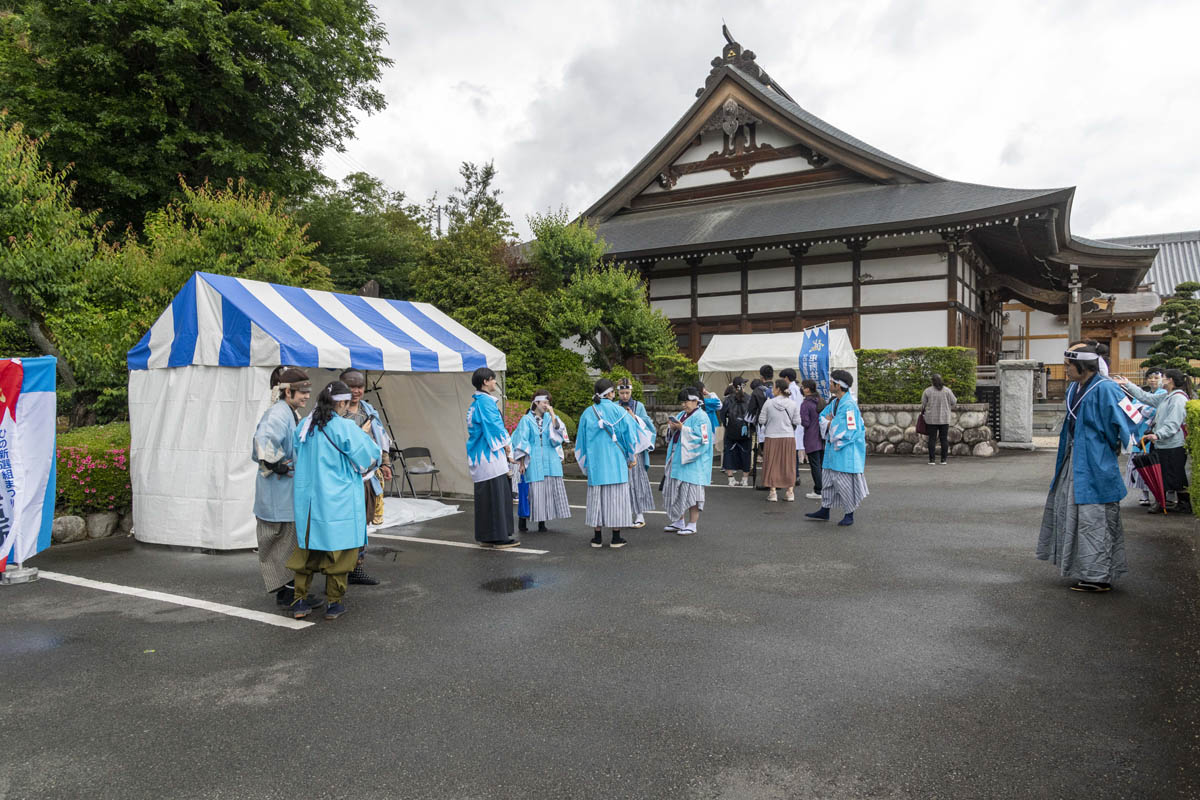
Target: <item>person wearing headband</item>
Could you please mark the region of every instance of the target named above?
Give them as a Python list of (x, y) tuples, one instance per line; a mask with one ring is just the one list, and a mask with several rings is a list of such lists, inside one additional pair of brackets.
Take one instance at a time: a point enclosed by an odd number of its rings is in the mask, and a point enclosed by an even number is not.
[(475, 389), (467, 416), (467, 434), (466, 449), (469, 469), (474, 485), (474, 536), (480, 546), (492, 548), (511, 548), (521, 544), (514, 536), (511, 472), (515, 463), (511, 440), (506, 428), (500, 406), (501, 400), (490, 393), (496, 391), (497, 381), (495, 372), (485, 366), (474, 370), (471, 381)]
[[(1142, 441), (1153, 426), (1157, 408), (1151, 405), (1142, 405), (1140, 410), (1142, 419), (1137, 425), (1131, 437), (1126, 472), (1128, 484), (1140, 492), (1139, 505), (1148, 507), (1157, 504), (1151, 497), (1151, 490), (1142, 477), (1142, 473), (1134, 468), (1134, 457), (1150, 452), (1152, 441)], [(1158, 368), (1152, 368), (1145, 373), (1145, 384), (1143, 390), (1152, 395), (1167, 394), (1167, 390), (1161, 386), (1163, 379), (1163, 371)]]
[(311, 393), (311, 383), (305, 371), (292, 367), (278, 367), (270, 377), (271, 394), (275, 401), (261, 418), (253, 435), (251, 459), (258, 465), (255, 486), (254, 514), (256, 519), (257, 553), (261, 574), (266, 590), (274, 593), (279, 606), (289, 606), (293, 599), (292, 573), (285, 565), (296, 545), (295, 522), (293, 498), (293, 436), (299, 417), (299, 411), (308, 403)]
[(608, 528), (612, 531), (611, 548), (621, 548), (628, 542), (619, 535), (622, 528), (630, 527), (634, 521), (634, 512), (628, 483), (630, 475), (629, 468), (635, 466), (638, 441), (637, 426), (629, 414), (612, 400), (616, 388), (610, 379), (601, 378), (594, 385), (593, 404), (581, 413), (577, 432), (575, 453), (577, 462), (588, 480), (585, 521), (595, 531), (590, 545), (595, 548), (603, 547), (602, 529)]
[[(350, 388), (351, 400), (343, 416), (356, 424), (379, 444), (382, 454), (382, 462), (377, 470), (373, 470), (363, 477), (365, 506), (369, 525), (381, 525), (383, 521), (384, 504), (383, 499), (383, 481), (390, 481), (392, 477), (390, 462), (391, 439), (375, 408), (363, 398), (366, 387), (366, 375), (357, 369), (346, 369), (338, 378)], [(349, 578), (350, 585), (378, 585), (379, 581), (365, 573), (364, 556), (360, 553), (358, 563)]]
[(830, 391), (833, 399), (822, 412), (818, 422), (825, 444), (823, 450), (821, 508), (805, 515), (809, 520), (828, 521), (832, 507), (838, 504), (845, 512), (838, 526), (854, 525), (854, 514), (869, 492), (864, 476), (866, 455), (865, 433), (863, 421), (856, 401), (850, 391), (854, 377), (845, 370), (833, 370), (830, 374)]
[(538, 522), (538, 533), (547, 531), (546, 522), (558, 519), (570, 519), (571, 512), (563, 478), (563, 445), (570, 441), (565, 423), (556, 414), (551, 404), (551, 394), (544, 389), (535, 393), (530, 409), (519, 421), (512, 435), (513, 455), (518, 464), (523, 486), (527, 487), (529, 511), (527, 516), (518, 516), (519, 531), (526, 533), (528, 521)]
[(727, 478), (729, 487), (738, 485), (737, 473), (741, 472), (740, 485), (747, 486), (751, 465), (751, 424), (747, 419), (751, 397), (745, 391), (746, 378), (737, 375), (731, 383), (731, 390), (724, 400), (718, 415), (718, 419), (724, 429), (724, 443), (721, 467)]
[(362, 474), (378, 466), (382, 454), (378, 443), (343, 415), (351, 401), (350, 388), (340, 381), (333, 381), (319, 393), (314, 411), (300, 423), (293, 436), (295, 459), (295, 483), (294, 502), (298, 545), (287, 561), (287, 567), (295, 572), (295, 591), (289, 614), (296, 618), (306, 617), (313, 610), (306, 597), (314, 573), (326, 575), (327, 619), (335, 619), (347, 611), (343, 601), (350, 575), (367, 540), (367, 515), (362, 499)]
[(707, 415), (702, 410), (703, 391), (696, 388), (685, 388), (678, 395), (683, 410), (669, 421), (670, 432), (662, 492), (666, 514), (669, 522), (665, 529), (680, 535), (697, 534), (699, 518), (705, 504), (705, 487), (710, 484), (712, 472), (713, 434)]
[(1133, 417), (1140, 416), (1134, 404), (1125, 397), (1117, 383), (1104, 377), (1101, 368), (1107, 348), (1093, 341), (1076, 342), (1063, 354), (1068, 382), (1065, 399), (1066, 413), (1061, 429), (1054, 476), (1047, 497), (1036, 549), (1036, 558), (1054, 563), (1062, 576), (1075, 579), (1068, 589), (1094, 593), (1111, 591), (1112, 583), (1127, 572), (1120, 502), (1127, 492), (1117, 458), (1136, 426)]
[(645, 527), (645, 513), (655, 509), (655, 503), (649, 480), (650, 452), (654, 449), (657, 437), (655, 425), (642, 402), (633, 397), (633, 388), (630, 379), (622, 378), (617, 387), (618, 404), (624, 408), (633, 418), (638, 431), (637, 466), (630, 469), (629, 487), (635, 516), (633, 528)]
[[(1164, 488), (1167, 494), (1167, 511), (1191, 514), (1191, 507), (1186, 466), (1187, 452), (1183, 427), (1186, 421), (1186, 406), (1191, 394), (1188, 379), (1181, 370), (1167, 369), (1163, 374), (1163, 388), (1153, 392), (1144, 391), (1120, 375), (1115, 379), (1124, 391), (1140, 402), (1154, 409), (1152, 429), (1143, 435), (1159, 455)], [(1161, 512), (1163, 508), (1156, 503), (1149, 508), (1151, 513)]]

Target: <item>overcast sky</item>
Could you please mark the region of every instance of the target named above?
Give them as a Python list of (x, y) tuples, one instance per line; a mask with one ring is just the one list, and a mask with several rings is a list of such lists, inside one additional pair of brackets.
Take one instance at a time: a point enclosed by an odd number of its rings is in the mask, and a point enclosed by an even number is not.
[(676, 1), (474, 0), (378, 0), (377, 7), (391, 39), (386, 51), (395, 62), (383, 78), (389, 108), (363, 120), (344, 154), (328, 153), (323, 166), (332, 178), (365, 169), (415, 201), (453, 189), (461, 161), (495, 162), (504, 204), (524, 236), (526, 215), (564, 207), (574, 215), (588, 207), (632, 168), (688, 109), (723, 44), (722, 18), (734, 36), (802, 107), (865, 142), (947, 179), (1018, 188), (1077, 187), (1071, 222), (1073, 232), (1095, 238), (1200, 229), (1200, 3), (1193, 0), (940, 0)]

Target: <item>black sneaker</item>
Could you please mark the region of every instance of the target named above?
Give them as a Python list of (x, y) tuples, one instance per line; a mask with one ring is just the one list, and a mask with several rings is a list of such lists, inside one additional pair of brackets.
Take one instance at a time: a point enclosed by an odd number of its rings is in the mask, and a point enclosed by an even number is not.
[(547, 527), (545, 521), (538, 523), (537, 532), (547, 532)]
[(290, 583), (281, 587), (275, 592), (276, 600), (278, 606), (290, 606), (294, 598), (294, 587)]
[(610, 547), (615, 548), (619, 548), (625, 546), (628, 542), (624, 539), (618, 534), (614, 533), (612, 536)]
[(1081, 581), (1077, 582), (1069, 587), (1072, 590), (1081, 592), (1094, 593), (1106, 592), (1111, 591), (1111, 584), (1092, 581)]
[(518, 532), (528, 532), (527, 518), (518, 518)]
[(381, 581), (368, 575), (360, 562), (349, 575), (348, 580), (348, 584), (363, 585), (378, 585)]
[(593, 548), (599, 548), (603, 547), (603, 541), (602, 536), (600, 532), (595, 532), (595, 533), (590, 543)]

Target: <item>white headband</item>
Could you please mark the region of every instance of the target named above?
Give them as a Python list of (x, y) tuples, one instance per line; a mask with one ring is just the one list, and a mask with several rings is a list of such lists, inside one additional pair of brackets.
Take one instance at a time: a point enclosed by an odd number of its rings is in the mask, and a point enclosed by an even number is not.
[(348, 394), (343, 394), (331, 395), (331, 400), (334, 402), (348, 401), (352, 399), (352, 395), (347, 393)]
[(849, 384), (839, 379), (832, 379), (834, 383), (838, 384), (845, 390), (849, 390), (850, 388)]
[(604, 391), (599, 393), (596, 397), (603, 398), (612, 395), (614, 388), (610, 387)]
[(1109, 369), (1107, 363), (1098, 353), (1090, 352), (1083, 352), (1075, 350), (1065, 350), (1064, 357), (1069, 360), (1086, 361), (1098, 361), (1098, 371), (1103, 377), (1108, 377), (1109, 373)]
[(686, 397), (687, 400), (699, 402), (700, 400), (699, 396), (693, 393), (689, 392)]
[(543, 400), (547, 401), (550, 399), (549, 395), (541, 394), (534, 397), (532, 402), (536, 404), (537, 403)]

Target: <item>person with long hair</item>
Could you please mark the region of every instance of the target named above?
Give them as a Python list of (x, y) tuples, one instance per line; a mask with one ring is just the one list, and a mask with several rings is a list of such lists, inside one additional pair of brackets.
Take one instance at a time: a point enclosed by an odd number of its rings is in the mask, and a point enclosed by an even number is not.
[(563, 477), (564, 444), (570, 443), (566, 424), (556, 414), (551, 404), (552, 398), (550, 392), (543, 389), (535, 392), (529, 411), (519, 421), (512, 435), (513, 454), (524, 481), (529, 486), (529, 517), (519, 517), (518, 530), (526, 533), (530, 521), (538, 523), (538, 532), (547, 532), (546, 522), (558, 519), (570, 519), (571, 513)]
[(807, 499), (821, 499), (824, 446), (820, 433), (819, 416), (825, 406), (824, 401), (819, 392), (815, 380), (807, 379), (800, 382), (803, 398), (800, 408), (800, 415), (803, 428), (803, 446), (808, 462), (813, 483), (813, 490), (805, 495)]
[(778, 502), (777, 489), (786, 489), (785, 501), (794, 501), (797, 460), (795, 430), (801, 423), (801, 410), (790, 397), (788, 380), (781, 377), (774, 382), (773, 397), (763, 405), (758, 419), (764, 444), (762, 485), (769, 489), (767, 501)]
[[(366, 390), (366, 375), (357, 369), (346, 369), (338, 378), (350, 388), (351, 399), (344, 416), (356, 424), (379, 444), (382, 454), (382, 462), (376, 470), (372, 470), (363, 477), (365, 507), (369, 525), (379, 525), (383, 524), (383, 481), (390, 481), (392, 477), (390, 462), (391, 438), (376, 409), (363, 398)], [(366, 573), (364, 563), (364, 554), (360, 553), (357, 565), (350, 575), (349, 580), (350, 585), (378, 585), (379, 581)]]
[(487, 367), (479, 367), (472, 374), (472, 384), (475, 389), (467, 416), (467, 436), (466, 449), (469, 469), (474, 485), (474, 533), (476, 541), (483, 547), (504, 548), (516, 547), (521, 543), (514, 538), (511, 471), (514, 463), (511, 440), (505, 426), (498, 399), (491, 394), (497, 389), (496, 373)]
[(340, 381), (333, 381), (319, 393), (314, 411), (300, 423), (293, 435), (295, 470), (294, 505), (297, 534), (297, 547), (287, 561), (287, 567), (295, 573), (294, 599), (289, 610), (294, 618), (306, 617), (312, 610), (306, 598), (313, 574), (319, 572), (326, 575), (327, 619), (335, 619), (347, 611), (343, 602), (350, 572), (355, 568), (360, 550), (367, 542), (367, 517), (362, 492), (362, 475), (379, 464), (382, 453), (377, 442), (343, 416), (351, 398), (349, 387)]
[(630, 469), (636, 465), (637, 429), (629, 413), (612, 401), (615, 389), (612, 380), (601, 378), (594, 383), (593, 403), (581, 413), (576, 436), (576, 460), (588, 481), (585, 517), (586, 523), (593, 528), (594, 535), (590, 543), (593, 548), (603, 548), (603, 528), (611, 529), (611, 548), (621, 548), (628, 543), (620, 534), (622, 528), (630, 527), (634, 521), (634, 511), (629, 485)]
[[(1186, 403), (1192, 396), (1190, 381), (1182, 371), (1177, 369), (1168, 369), (1163, 372), (1163, 393), (1146, 392), (1120, 375), (1114, 379), (1133, 398), (1156, 409), (1152, 430), (1143, 437), (1153, 443), (1154, 450), (1159, 454), (1164, 487), (1167, 493), (1168, 510), (1191, 514), (1191, 507), (1186, 467), (1187, 453), (1183, 426), (1186, 420)], [(1164, 510), (1156, 504), (1150, 507), (1150, 513), (1158, 513)]]
[(713, 435), (707, 416), (702, 407), (702, 391), (694, 388), (684, 388), (678, 396), (684, 409), (669, 421), (670, 438), (666, 460), (663, 487), (664, 504), (668, 520), (673, 520), (664, 529), (682, 535), (697, 534), (699, 517), (705, 502), (705, 487), (710, 483), (712, 470)]
[(854, 377), (846, 370), (833, 370), (830, 374), (830, 389), (833, 399), (821, 414), (818, 423), (822, 430), (824, 443), (822, 478), (821, 508), (804, 516), (813, 520), (828, 521), (832, 505), (839, 505), (845, 512), (839, 526), (854, 525), (854, 513), (869, 493), (864, 475), (866, 450), (864, 426), (859, 408), (850, 391)]
[(949, 425), (953, 408), (957, 403), (957, 399), (952, 390), (946, 386), (940, 374), (932, 374), (931, 385), (925, 389), (922, 395), (919, 413), (924, 414), (928, 440), (928, 464), (935, 465), (935, 440), (940, 443), (940, 465), (947, 465)]
[(1092, 341), (1076, 342), (1063, 354), (1068, 385), (1065, 398), (1066, 414), (1061, 429), (1055, 471), (1046, 502), (1035, 557), (1055, 563), (1063, 577), (1075, 578), (1071, 590), (1094, 593), (1111, 591), (1112, 583), (1127, 572), (1120, 504), (1127, 490), (1120, 472), (1118, 457), (1133, 429), (1128, 402), (1117, 383), (1107, 377), (1106, 347)]
[(751, 449), (752, 425), (748, 420), (750, 397), (745, 391), (746, 379), (740, 375), (733, 379), (730, 393), (725, 397), (717, 418), (724, 427), (724, 445), (721, 467), (727, 477), (729, 487), (738, 485), (737, 473), (741, 472), (740, 485), (747, 486), (751, 465)]
[(275, 593), (277, 605), (289, 606), (293, 599), (292, 573), (285, 565), (296, 545), (293, 466), (293, 435), (299, 418), (298, 413), (308, 402), (311, 394), (311, 383), (305, 371), (292, 367), (278, 367), (270, 376), (270, 387), (274, 402), (258, 423), (252, 441), (252, 459), (258, 466), (255, 486), (254, 515), (256, 519), (257, 553), (261, 574), (267, 591)]

